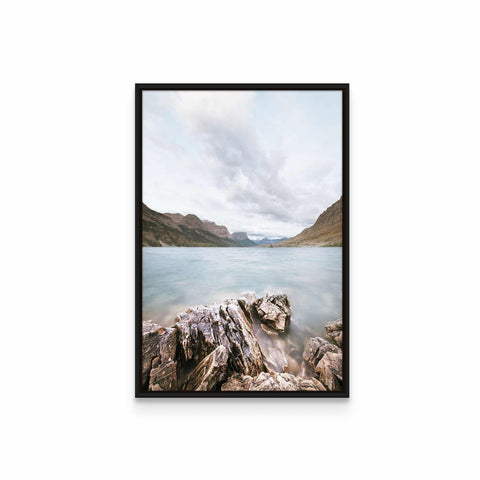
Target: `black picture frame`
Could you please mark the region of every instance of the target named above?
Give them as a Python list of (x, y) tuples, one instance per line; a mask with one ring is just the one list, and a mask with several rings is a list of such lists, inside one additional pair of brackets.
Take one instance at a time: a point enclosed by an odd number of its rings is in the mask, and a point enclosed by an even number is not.
[[(263, 397), (309, 397), (348, 398), (350, 394), (349, 361), (350, 346), (349, 289), (349, 83), (315, 84), (172, 84), (139, 83), (135, 85), (135, 394), (135, 398), (186, 397), (242, 397), (246, 398)], [(338, 392), (324, 391), (313, 392), (305, 391), (225, 391), (218, 392), (198, 391), (175, 391), (146, 392), (141, 389), (142, 364), (142, 211), (142, 93), (149, 90), (340, 90), (342, 94), (342, 185), (343, 207), (342, 289), (343, 329), (343, 391)]]

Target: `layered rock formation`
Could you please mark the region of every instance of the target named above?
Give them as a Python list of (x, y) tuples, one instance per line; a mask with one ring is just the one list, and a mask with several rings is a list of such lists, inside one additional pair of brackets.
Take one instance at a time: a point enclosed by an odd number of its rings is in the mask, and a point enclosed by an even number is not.
[(328, 336), (334, 343), (340, 347), (342, 347), (343, 341), (343, 325), (342, 318), (333, 322), (327, 323), (325, 326), (326, 336)]
[[(320, 337), (315, 337), (309, 339), (305, 347), (303, 358), (310, 372), (330, 391), (341, 391), (343, 387), (343, 356), (341, 348)], [(336, 320), (338, 321), (327, 324), (325, 328), (327, 332), (333, 327), (337, 337), (342, 335), (342, 320)]]
[[(308, 340), (303, 355), (305, 376), (292, 375), (289, 371), (289, 364), (280, 340), (287, 337), (291, 318), (291, 308), (286, 294), (268, 294), (258, 299), (253, 292), (247, 292), (237, 300), (230, 299), (219, 305), (194, 307), (176, 316), (174, 327), (152, 330), (151, 325), (147, 325), (143, 338), (142, 365), (142, 386), (145, 391), (253, 391), (257, 390), (296, 391), (338, 391), (342, 389), (342, 351), (339, 347), (317, 336)], [(268, 342), (262, 347), (258, 336), (267, 333)], [(334, 332), (339, 332), (338, 326), (336, 322)]]
[(254, 302), (254, 307), (260, 320), (266, 326), (265, 331), (272, 330), (279, 333), (285, 333), (290, 326), (291, 310), (287, 296), (285, 294), (275, 295), (266, 294), (264, 297)]
[(221, 345), (203, 359), (189, 376), (187, 381), (185, 384), (185, 390), (190, 391), (209, 391), (214, 390), (226, 379), (228, 368), (229, 353), (226, 347)]
[(338, 201), (333, 204), (319, 216), (314, 225), (304, 230), (296, 236), (278, 243), (274, 246), (283, 247), (316, 246), (342, 246), (342, 226), (343, 222), (342, 217), (342, 197)]
[(181, 390), (217, 389), (228, 374), (236, 372), (248, 375), (257, 375), (267, 369), (264, 363), (265, 358), (253, 330), (251, 317), (247, 319), (244, 311), (237, 300), (228, 300), (225, 304), (210, 306), (198, 306), (178, 315), (172, 328), (163, 329), (145, 334), (143, 340), (143, 387), (150, 390), (170, 390), (172, 385)]
[(255, 335), (242, 309), (236, 300), (229, 300), (224, 305), (207, 307), (202, 306), (191, 309), (177, 316), (175, 327), (178, 332), (177, 356), (182, 366), (196, 365), (207, 355), (222, 344), (227, 350), (230, 370), (236, 372), (255, 375), (265, 370), (262, 351)]

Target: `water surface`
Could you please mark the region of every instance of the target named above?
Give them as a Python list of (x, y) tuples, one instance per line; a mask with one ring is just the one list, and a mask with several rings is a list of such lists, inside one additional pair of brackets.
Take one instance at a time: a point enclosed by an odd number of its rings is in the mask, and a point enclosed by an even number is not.
[(314, 336), (324, 336), (324, 324), (342, 317), (342, 248), (335, 247), (325, 248), (191, 248), (174, 247), (168, 248), (143, 247), (143, 320), (162, 326), (171, 326), (177, 314), (192, 306), (220, 303), (227, 298), (238, 298), (244, 291), (254, 291), (259, 296), (263, 296), (266, 291), (287, 293), (292, 309), (291, 328), (288, 339), (297, 346), (293, 355), (300, 362), (305, 339)]

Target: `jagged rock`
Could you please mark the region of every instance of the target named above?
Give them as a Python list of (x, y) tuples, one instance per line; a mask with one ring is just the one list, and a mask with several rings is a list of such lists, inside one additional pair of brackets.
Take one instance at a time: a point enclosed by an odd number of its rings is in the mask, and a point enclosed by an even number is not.
[(337, 321), (326, 323), (325, 328), (326, 334), (332, 341), (334, 343), (340, 347), (342, 347), (343, 339), (343, 323), (342, 319), (335, 320)]
[(329, 391), (338, 391), (342, 389), (343, 380), (342, 365), (342, 352), (339, 347), (330, 343), (326, 340), (319, 337), (309, 338), (303, 354), (304, 361), (315, 375)]
[(174, 328), (163, 328), (163, 327), (158, 330), (159, 338), (158, 342), (159, 346), (159, 361), (163, 363), (176, 358), (177, 344), (177, 330)]
[(325, 329), (328, 334), (329, 334), (335, 331), (341, 331), (343, 327), (343, 321), (341, 318), (331, 322), (330, 322), (325, 325)]
[(146, 320), (142, 322), (142, 331), (143, 335), (150, 334), (148, 333), (153, 333), (160, 328), (160, 326), (152, 321), (153, 320)]
[(272, 329), (280, 333), (283, 333), (287, 331), (290, 325), (291, 311), (290, 305), (287, 296), (284, 294), (271, 294), (267, 293), (264, 297), (257, 300), (254, 302), (255, 309), (260, 321)]
[(330, 337), (334, 343), (338, 345), (341, 348), (343, 348), (343, 332), (341, 331), (337, 332), (335, 332), (335, 334), (330, 335)]
[(213, 389), (229, 375), (236, 372), (246, 374), (257, 375), (267, 369), (264, 363), (264, 357), (251, 323), (236, 300), (227, 300), (224, 305), (207, 307), (203, 306), (192, 308), (177, 316), (175, 325), (171, 328), (161, 328), (154, 332), (144, 335), (142, 350), (142, 387), (151, 391), (168, 390), (194, 390)]
[(150, 379), (150, 373), (153, 368), (157, 368), (164, 364), (169, 360), (173, 360), (175, 357), (176, 345), (176, 330), (171, 328), (164, 328), (162, 327), (153, 332), (145, 333), (143, 336), (142, 349), (142, 385), (145, 390), (149, 387)]
[(149, 390), (154, 391), (177, 391), (177, 362), (170, 360), (162, 363), (157, 367), (151, 369), (150, 374), (150, 379)]
[(222, 391), (324, 391), (326, 390), (322, 383), (315, 378), (305, 379), (286, 373), (269, 374), (264, 372), (254, 378), (250, 376), (240, 375), (235, 375), (229, 378), (222, 386)]
[(256, 316), (256, 312), (254, 306), (254, 304), (257, 299), (255, 292), (244, 292), (238, 300), (237, 300), (242, 309), (249, 324), (253, 326), (254, 319)]
[(143, 381), (145, 386), (148, 386), (149, 390), (177, 390), (177, 365), (176, 361), (177, 339), (177, 330), (174, 328), (164, 328), (162, 327), (155, 332), (143, 337)]
[(306, 363), (314, 372), (318, 363), (323, 357), (327, 352), (337, 353), (341, 354), (341, 349), (337, 346), (332, 344), (326, 340), (320, 337), (313, 337), (308, 340), (305, 346), (303, 354), (303, 358)]
[(147, 389), (149, 385), (150, 372), (152, 367), (152, 363), (154, 358), (158, 357), (158, 347), (159, 335), (157, 331), (149, 333), (143, 335), (142, 348), (142, 388)]
[(226, 348), (222, 344), (214, 350), (214, 351), (204, 358), (188, 377), (188, 380), (183, 390), (192, 391), (211, 391), (216, 390), (221, 383), (225, 380), (228, 367), (228, 360), (229, 356)]
[(240, 299), (239, 298), (239, 303), (241, 300), (248, 303), (249, 305), (253, 305), (253, 303), (257, 300), (256, 293), (252, 291), (242, 292)]
[(150, 378), (150, 371), (152, 368), (152, 363), (154, 358), (158, 356), (158, 332), (154, 332), (143, 334), (142, 347), (142, 389), (148, 389), (148, 385)]
[[(340, 348), (319, 337), (310, 338), (303, 353), (304, 365), (302, 377), (287, 373), (300, 371), (300, 364), (286, 356), (294, 346), (285, 336), (278, 336), (278, 332), (283, 334), (289, 327), (291, 312), (287, 296), (282, 294), (268, 294), (258, 300), (253, 292), (245, 292), (239, 300), (227, 300), (221, 305), (193, 307), (176, 317), (174, 326), (170, 328), (160, 328), (143, 336), (143, 357), (142, 387), (151, 391), (182, 391), (245, 390), (313, 391), (330, 390), (340, 390), (342, 386), (342, 353)], [(336, 325), (330, 332), (341, 332)], [(304, 378), (307, 374), (316, 378)], [(258, 338), (263, 342), (261, 348)]]
[(318, 363), (316, 368), (316, 372), (318, 375), (321, 382), (326, 386), (327, 390), (334, 391), (341, 391), (343, 384), (342, 361), (342, 353), (337, 353), (327, 352)]
[(202, 306), (197, 307), (177, 316), (175, 327), (178, 332), (178, 347), (177, 351), (178, 359), (181, 365), (196, 365), (220, 345), (226, 348), (229, 358), (228, 363), (230, 371), (246, 374), (256, 375), (265, 370), (263, 355), (257, 339), (242, 309), (236, 300), (230, 300), (225, 304), (208, 307)]

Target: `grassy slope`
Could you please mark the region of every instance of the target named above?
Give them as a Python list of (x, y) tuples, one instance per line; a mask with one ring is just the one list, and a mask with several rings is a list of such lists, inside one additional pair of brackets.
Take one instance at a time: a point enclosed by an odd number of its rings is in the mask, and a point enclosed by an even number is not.
[(280, 242), (273, 246), (278, 247), (313, 246), (342, 246), (342, 197), (338, 201), (333, 204), (319, 216), (314, 225), (304, 230), (296, 236), (290, 239)]
[(226, 238), (221, 238), (214, 234), (199, 228), (192, 228), (182, 225), (176, 225), (172, 219), (160, 213), (154, 211), (142, 204), (142, 246), (169, 246), (192, 247), (224, 247), (239, 246), (239, 244), (233, 240)]

